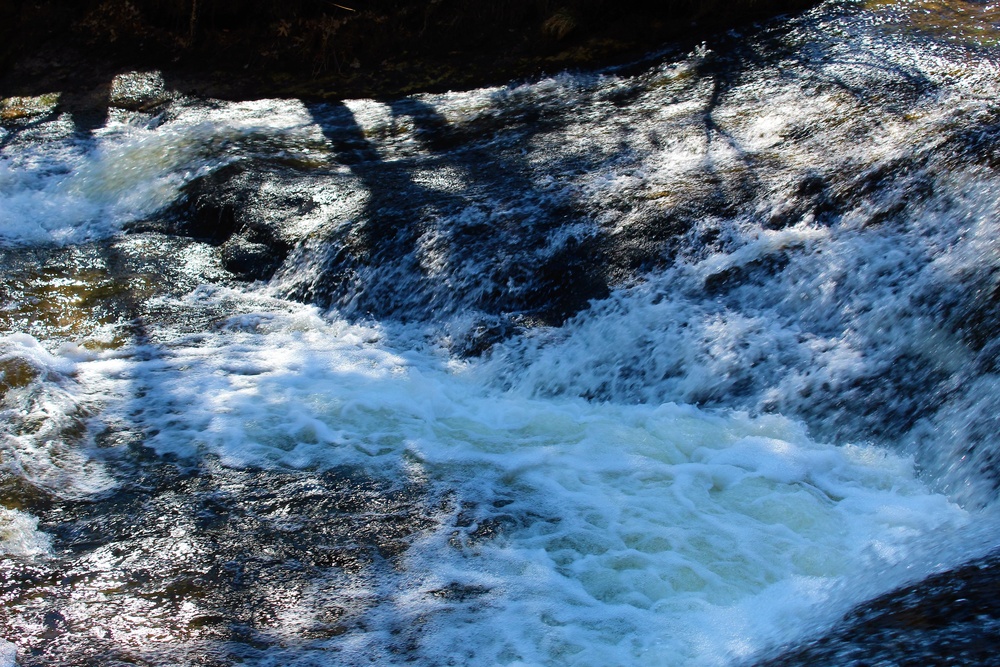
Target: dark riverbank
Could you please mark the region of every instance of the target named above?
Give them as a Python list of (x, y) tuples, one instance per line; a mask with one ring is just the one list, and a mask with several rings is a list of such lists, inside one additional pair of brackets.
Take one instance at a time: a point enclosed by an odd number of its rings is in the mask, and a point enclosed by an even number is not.
[(331, 99), (398, 96), (410, 93), (465, 89), (543, 75), (566, 69), (593, 68), (628, 62), (673, 42), (692, 43), (716, 31), (815, 4), (809, 0), (683, 0), (668, 2), (585, 0), (493, 0), (487, 2), (376, 0), (302, 0), (237, 2), (230, 0), (104, 0), (28, 2), (9, 0), (0, 4), (0, 97), (64, 92), (64, 104), (87, 104), (120, 72), (138, 69), (161, 69), (169, 87), (184, 93), (230, 99), (274, 96)]

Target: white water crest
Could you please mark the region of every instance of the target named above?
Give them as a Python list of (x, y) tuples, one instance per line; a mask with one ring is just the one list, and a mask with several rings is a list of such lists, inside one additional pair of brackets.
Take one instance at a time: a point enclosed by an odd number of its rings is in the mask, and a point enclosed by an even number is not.
[[(33, 556), (47, 554), (50, 549), (50, 541), (47, 535), (38, 531), (37, 526), (37, 520), (19, 511), (0, 508), (0, 552), (4, 555)], [(0, 646), (0, 657), (4, 649)]]
[(178, 199), (185, 183), (216, 168), (239, 155), (245, 158), (253, 154), (253, 145), (277, 135), (284, 136), (289, 148), (295, 144), (297, 131), (301, 142), (308, 141), (308, 117), (298, 102), (265, 101), (215, 106), (196, 105), (189, 109), (178, 103), (173, 115), (112, 114), (106, 125), (82, 137), (71, 115), (63, 114), (38, 130), (21, 132), (0, 154), (0, 243), (7, 245), (44, 244), (72, 244), (116, 235), (127, 223), (149, 217)]
[[(144, 432), (146, 446), (189, 462), (208, 457), (232, 467), (315, 469), (349, 466), (391, 479), (409, 479), (428, 486), (443, 502), (428, 510), (435, 527), (415, 536), (398, 570), (375, 591), (352, 593), (365, 631), (265, 653), (264, 664), (308, 664), (330, 650), (351, 665), (376, 655), (381, 662), (450, 660), (502, 664), (724, 664), (833, 621), (853, 603), (945, 566), (939, 548), (967, 529), (976, 518), (915, 478), (912, 460), (869, 445), (825, 445), (809, 438), (802, 424), (776, 415), (753, 418), (738, 412), (708, 412), (680, 404), (634, 405), (502, 393), (478, 383), (475, 365), (451, 361), (440, 351), (394, 349), (391, 329), (354, 325), (307, 307), (282, 304), (279, 310), (253, 310), (268, 302), (252, 301), (214, 327), (216, 332), (163, 338), (156, 349), (98, 354), (76, 363), (79, 381), (105, 386), (104, 421)], [(316, 590), (314, 603), (305, 598), (271, 632), (290, 640), (322, 614), (323, 592)], [(237, 293), (205, 289), (181, 301), (190, 309), (240, 304)], [(400, 631), (414, 644), (403, 656), (393, 655)], [(360, 603), (376, 595), (378, 605)]]
[[(196, 288), (146, 295), (101, 343), (13, 330), (0, 339), (0, 460), (5, 503), (21, 488), (77, 513), (62, 527), (57, 513), (0, 507), (0, 552), (27, 564), (82, 553), (67, 568), (85, 582), (58, 611), (66, 621), (147, 658), (239, 643), (200, 632), (214, 615), (209, 596), (150, 594), (115, 567), (167, 569), (166, 560), (216, 563), (204, 506), (165, 532), (142, 471), (168, 465), (195, 477), (207, 470), (306, 474), (347, 471), (409, 490), (424, 522), (404, 532), (400, 551), (366, 567), (328, 566), (321, 576), (262, 547), (267, 538), (248, 531), (244, 551), (287, 576), (249, 586), (281, 612), (264, 619), (239, 661), (255, 664), (731, 665), (820, 634), (864, 601), (995, 550), (998, 284), (997, 66), (979, 51), (896, 33), (858, 7), (826, 4), (801, 18), (653, 64), (638, 73), (566, 74), (526, 84), (387, 102), (365, 100), (325, 106), (275, 100), (238, 103), (178, 99), (157, 115), (121, 113), (85, 137), (67, 114), (19, 131), (0, 148), (0, 243), (9, 254), (96, 243), (112, 259), (154, 253), (159, 223), (201, 178), (236, 163), (252, 175), (236, 200), (237, 235), (250, 247), (271, 231), (291, 248), (271, 279), (240, 282), (230, 274)], [(98, 508), (120, 488), (134, 527), (74, 543), (90, 501)], [(602, 263), (604, 286), (556, 316), (541, 294), (576, 285), (571, 270)], [(219, 277), (223, 252), (210, 242), (173, 239), (194, 249), (166, 259), (200, 258)], [(464, 343), (483, 321), (510, 325), (474, 355)], [(20, 599), (9, 614), (40, 634), (36, 601)], [(132, 255), (121, 251), (133, 223), (151, 223)], [(597, 249), (577, 266), (555, 262), (580, 247)], [(392, 518), (377, 505), (356, 511), (374, 525)], [(239, 569), (235, 557), (215, 569), (218, 582)], [(291, 499), (278, 497), (270, 513), (292, 516)], [(204, 592), (192, 576), (171, 590)], [(531, 272), (553, 260), (546, 283)], [(242, 492), (219, 481), (218, 497)]]
[[(68, 497), (87, 497), (114, 487), (114, 479), (89, 454), (88, 420), (96, 398), (74, 380), (76, 350), (72, 347), (65, 348), (62, 354), (53, 354), (27, 334), (14, 334), (0, 338), (0, 415), (4, 419), (0, 428), (0, 476), (22, 480), (57, 496)], [(20, 513), (16, 512), (8, 519), (15, 526), (23, 524)], [(12, 528), (16, 542), (22, 529)], [(14, 551), (23, 550), (15, 545)]]

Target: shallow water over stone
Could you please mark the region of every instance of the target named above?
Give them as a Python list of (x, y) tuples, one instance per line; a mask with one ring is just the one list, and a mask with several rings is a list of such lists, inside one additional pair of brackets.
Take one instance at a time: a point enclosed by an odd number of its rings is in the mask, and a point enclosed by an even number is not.
[(991, 5), (957, 3), (836, 3), (628, 68), (460, 93), (324, 104), (275, 99), (236, 103), (182, 98), (152, 73), (127, 76), (129, 100), (100, 120), (75, 116), (51, 99), (4, 101), (0, 140), (0, 295), (0, 501), (3, 659), (20, 665), (687, 664), (845, 664), (856, 661), (981, 663), (997, 643), (990, 584), (995, 582), (997, 455), (997, 147), (1000, 107)]

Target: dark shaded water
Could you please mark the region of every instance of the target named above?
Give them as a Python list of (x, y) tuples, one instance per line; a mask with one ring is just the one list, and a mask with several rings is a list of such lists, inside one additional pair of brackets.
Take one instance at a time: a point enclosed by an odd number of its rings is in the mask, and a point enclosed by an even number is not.
[[(98, 122), (60, 111), (56, 96), (2, 102), (21, 110), (0, 128), (1, 331), (0, 610), (4, 660), (20, 665), (663, 664), (984, 664), (996, 645), (996, 568), (998, 247), (997, 150), (1000, 124), (993, 7), (956, 3), (837, 3), (618, 72), (567, 75), (528, 84), (392, 101), (224, 103), (175, 97), (154, 73), (123, 76), (112, 88), (131, 96)], [(152, 112), (127, 111), (144, 95), (161, 102)]]

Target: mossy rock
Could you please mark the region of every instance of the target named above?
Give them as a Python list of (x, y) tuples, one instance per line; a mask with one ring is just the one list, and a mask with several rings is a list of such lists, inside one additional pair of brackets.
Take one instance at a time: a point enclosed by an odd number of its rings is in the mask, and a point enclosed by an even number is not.
[(7, 122), (38, 117), (52, 113), (58, 105), (60, 97), (60, 93), (48, 93), (35, 96), (19, 96), (11, 97), (0, 100), (0, 122)]

